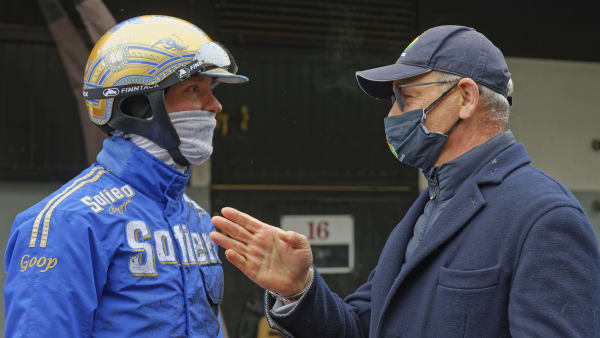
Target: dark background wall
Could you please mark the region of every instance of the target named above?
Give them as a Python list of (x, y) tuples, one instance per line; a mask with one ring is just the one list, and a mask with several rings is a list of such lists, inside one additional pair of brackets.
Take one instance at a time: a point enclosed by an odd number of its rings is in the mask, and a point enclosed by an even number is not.
[[(251, 77), (251, 83), (239, 86), (219, 86), (215, 92), (224, 106), (215, 135), (215, 151), (212, 161), (211, 205), (214, 214), (224, 205), (236, 206), (271, 224), (278, 224), (282, 214), (351, 214), (355, 221), (356, 262), (352, 273), (325, 276), (331, 288), (343, 297), (364, 281), (375, 263), (387, 235), (402, 216), (418, 192), (416, 171), (399, 165), (388, 152), (384, 137), (382, 120), (390, 104), (367, 98), (355, 84), (354, 71), (394, 62), (403, 48), (426, 28), (441, 24), (459, 24), (473, 26), (490, 38), (507, 56), (600, 62), (599, 27), (592, 8), (566, 3), (549, 5), (545, 2), (509, 1), (498, 3), (467, 0), (462, 2), (365, 0), (339, 1), (214, 0), (210, 1), (115, 0), (105, 2), (118, 22), (142, 14), (166, 14), (180, 17), (195, 23), (233, 52), (243, 74)], [(1, 186), (18, 192), (23, 181), (47, 182), (43, 189), (67, 180), (86, 166), (75, 104), (53, 41), (35, 1), (18, 2), (3, 0), (0, 4), (0, 94), (0, 180), (12, 183)], [(251, 331), (262, 309), (262, 292), (226, 262), (226, 291), (223, 309), (232, 336), (242, 336)], [(70, 0), (61, 1), (77, 27), (86, 35)], [(10, 224), (2, 224), (7, 233)]]
[(506, 56), (565, 60), (600, 61), (599, 46), (600, 42), (598, 16), (598, 4), (592, 1), (554, 2), (527, 0), (486, 1), (466, 0), (458, 2), (435, 0), (420, 0), (418, 6), (419, 26), (421, 30), (441, 24), (457, 24), (471, 26), (483, 33), (501, 49)]
[[(460, 24), (474, 26), (496, 43), (507, 56), (589, 61), (600, 61), (598, 25), (593, 2), (548, 4), (541, 1), (521, 1), (487, 2), (468, 0), (458, 3), (438, 0), (408, 1), (247, 1), (243, 0), (229, 1), (108, 1), (107, 5), (118, 21), (141, 14), (167, 14), (181, 17), (198, 24), (213, 37), (226, 43), (234, 51), (243, 71), (253, 76), (251, 100), (263, 102), (263, 106), (254, 104), (250, 108), (252, 125), (267, 115), (270, 131), (283, 130), (299, 120), (291, 118), (293, 108), (281, 110), (273, 118), (261, 110), (269, 104), (285, 101), (292, 97), (311, 92), (319, 103), (301, 111), (302, 116), (324, 129), (330, 127), (310, 115), (311, 111), (344, 110), (344, 102), (356, 102), (362, 106), (335, 123), (339, 126), (348, 126), (343, 122), (358, 118), (373, 122), (360, 112), (366, 108), (378, 110), (376, 103), (361, 96), (352, 76), (356, 69), (393, 62), (402, 48), (425, 28), (441, 24)], [(74, 99), (70, 96), (61, 63), (36, 1), (19, 2), (3, 0), (0, 4), (0, 102), (0, 143), (0, 180), (66, 180), (82, 169), (85, 164)], [(85, 35), (79, 18), (70, 1), (62, 0), (70, 17)], [(233, 120), (240, 118), (240, 101), (225, 104)], [(293, 150), (304, 149), (307, 138), (294, 138), (303, 144), (290, 145)], [(304, 82), (315, 87), (305, 93)], [(328, 141), (335, 140), (340, 133), (333, 133)], [(361, 133), (367, 140), (372, 134)], [(311, 161), (315, 165), (324, 161)]]

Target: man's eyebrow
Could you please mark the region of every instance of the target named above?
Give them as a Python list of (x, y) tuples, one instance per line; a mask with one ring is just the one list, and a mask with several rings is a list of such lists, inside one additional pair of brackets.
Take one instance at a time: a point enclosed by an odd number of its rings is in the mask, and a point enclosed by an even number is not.
[(212, 79), (212, 78), (204, 76), (197, 74), (195, 74), (188, 78), (186, 81), (195, 82), (197, 83), (205, 81), (208, 79)]

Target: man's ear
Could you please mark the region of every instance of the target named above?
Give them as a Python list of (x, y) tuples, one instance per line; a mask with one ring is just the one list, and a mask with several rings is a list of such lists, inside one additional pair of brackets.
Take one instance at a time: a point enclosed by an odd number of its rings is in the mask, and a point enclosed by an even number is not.
[(477, 109), (479, 102), (479, 88), (476, 82), (469, 78), (464, 78), (459, 81), (457, 86), (457, 90), (460, 96), (458, 102), (459, 100), (459, 117), (464, 120), (472, 117)]

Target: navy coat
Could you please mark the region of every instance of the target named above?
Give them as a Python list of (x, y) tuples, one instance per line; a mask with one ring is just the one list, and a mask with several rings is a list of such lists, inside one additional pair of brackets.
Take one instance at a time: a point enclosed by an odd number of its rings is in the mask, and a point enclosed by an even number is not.
[[(597, 241), (590, 223), (576, 199), (562, 184), (530, 165), (530, 160), (522, 144), (513, 144), (499, 154), (459, 187), (454, 198), (449, 202), (412, 256), (403, 263), (408, 240), (429, 196), (428, 190), (422, 193), (390, 235), (375, 268), (365, 283), (343, 301), (329, 290), (318, 272), (311, 287), (292, 312), (284, 316), (268, 314), (272, 322), (297, 337), (580, 337), (600, 337), (600, 256)], [(272, 297), (266, 297), (270, 309), (273, 302)]]

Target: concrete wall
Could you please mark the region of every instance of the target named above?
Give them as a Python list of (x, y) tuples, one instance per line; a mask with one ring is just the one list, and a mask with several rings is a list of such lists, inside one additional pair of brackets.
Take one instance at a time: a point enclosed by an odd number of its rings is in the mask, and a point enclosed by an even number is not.
[(600, 210), (592, 210), (593, 201), (600, 201), (600, 151), (593, 151), (592, 141), (600, 138), (600, 97), (598, 89), (600, 78), (600, 63), (544, 60), (515, 58), (507, 59), (515, 84), (515, 92), (514, 109), (509, 127), (519, 141), (525, 144), (534, 165), (564, 183), (576, 195), (596, 229), (596, 234), (600, 240)]
[(533, 164), (564, 183), (573, 191), (600, 191), (600, 152), (594, 152), (591, 145), (594, 138), (600, 139), (600, 97), (598, 89), (600, 78), (600, 63), (595, 63), (509, 58), (508, 63), (515, 85), (514, 109), (511, 118), (510, 127), (518, 140), (524, 143), (532, 159)]

